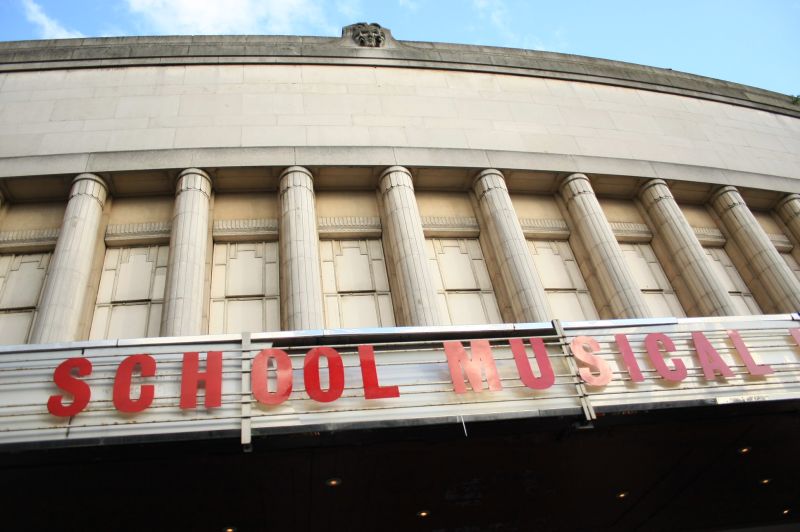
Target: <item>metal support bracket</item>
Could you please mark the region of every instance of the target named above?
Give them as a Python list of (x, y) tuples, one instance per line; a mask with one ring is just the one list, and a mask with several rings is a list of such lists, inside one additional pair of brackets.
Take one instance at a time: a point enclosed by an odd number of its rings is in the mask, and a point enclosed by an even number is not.
[(576, 387), (580, 403), (586, 419), (589, 423), (597, 418), (596, 413), (591, 403), (590, 398), (585, 387), (580, 378), (578, 367), (572, 354), (570, 351), (565, 332), (559, 319), (552, 320), (553, 327), (559, 339), (560, 344), (571, 373), (576, 377)]
[(251, 365), (252, 361), (251, 350), (251, 337), (249, 332), (243, 332), (241, 335), (242, 339), (241, 346), (241, 396), (240, 400), (241, 408), (241, 442), (244, 452), (252, 452), (252, 444), (251, 395)]

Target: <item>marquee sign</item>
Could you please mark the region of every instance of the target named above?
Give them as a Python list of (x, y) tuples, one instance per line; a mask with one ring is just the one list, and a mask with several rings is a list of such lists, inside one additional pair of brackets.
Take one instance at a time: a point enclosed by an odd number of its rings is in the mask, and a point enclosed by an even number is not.
[(67, 441), (98, 437), (167, 436), (183, 432), (241, 432), (245, 444), (254, 432), (303, 431), (370, 424), (421, 423), (572, 414), (595, 418), (597, 412), (689, 404), (800, 398), (800, 323), (794, 315), (747, 318), (587, 322), (460, 328), (403, 329), (243, 336), (89, 342), (44, 351), (42, 346), (22, 346), (22, 351), (0, 353), (0, 443), (31, 441)]

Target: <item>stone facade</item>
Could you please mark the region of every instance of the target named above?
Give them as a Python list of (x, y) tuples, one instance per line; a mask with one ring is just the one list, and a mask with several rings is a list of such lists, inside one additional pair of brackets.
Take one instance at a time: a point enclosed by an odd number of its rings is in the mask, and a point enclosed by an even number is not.
[[(58, 41), (44, 51), (37, 43), (0, 43), (0, 342), (41, 343), (107, 338), (198, 335), (246, 331), (399, 326), (476, 325), (503, 322), (785, 313), (800, 310), (800, 114), (788, 98), (754, 88), (633, 65), (578, 58), (566, 64), (555, 54), (398, 42), (385, 27), (348, 26), (341, 39), (304, 38), (303, 45), (274, 38), (252, 38), (293, 52), (289, 62), (268, 46), (241, 47), (234, 38), (176, 51), (181, 38), (136, 42), (129, 39)], [(170, 60), (168, 66), (150, 62), (137, 51), (148, 45)]]

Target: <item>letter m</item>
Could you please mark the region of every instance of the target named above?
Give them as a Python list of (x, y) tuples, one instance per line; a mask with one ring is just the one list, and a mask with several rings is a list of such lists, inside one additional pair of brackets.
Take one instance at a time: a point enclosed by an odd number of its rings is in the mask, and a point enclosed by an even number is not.
[(484, 388), (483, 374), (485, 373), (491, 391), (498, 391), (502, 389), (501, 383), (488, 340), (475, 340), (470, 342), (472, 358), (466, 351), (460, 341), (444, 341), (444, 348), (447, 358), (453, 384), (456, 393), (461, 394), (467, 392), (464, 376), (465, 374), (474, 392), (482, 392)]

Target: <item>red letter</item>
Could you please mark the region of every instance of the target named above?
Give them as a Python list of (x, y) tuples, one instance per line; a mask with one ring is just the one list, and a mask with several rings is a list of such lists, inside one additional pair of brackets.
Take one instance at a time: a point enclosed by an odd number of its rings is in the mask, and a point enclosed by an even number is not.
[(717, 371), (725, 377), (733, 377), (733, 373), (727, 365), (722, 359), (716, 350), (702, 332), (692, 332), (692, 339), (701, 365), (703, 369), (706, 380), (715, 380)]
[(631, 348), (628, 340), (626, 336), (622, 334), (615, 335), (615, 339), (630, 377), (633, 382), (643, 382), (644, 379), (637, 361)]
[(675, 382), (679, 382), (685, 379), (687, 375), (687, 371), (685, 366), (681, 359), (674, 359), (675, 370), (671, 370), (666, 364), (660, 349), (660, 345), (664, 346), (666, 352), (675, 352), (675, 347), (674, 343), (666, 334), (660, 333), (651, 333), (646, 336), (645, 341), (646, 348), (651, 362), (660, 375), (666, 380)]
[(491, 351), (490, 345), (487, 340), (475, 340), (470, 342), (473, 359), (467, 354), (462, 344), (458, 341), (444, 341), (444, 349), (446, 354), (455, 392), (459, 394), (467, 392), (462, 374), (466, 374), (473, 391), (478, 392), (483, 392), (483, 383), (482, 372), (485, 372), (490, 391), (500, 391), (502, 387)]
[(218, 351), (208, 351), (206, 361), (206, 372), (199, 372), (199, 355), (196, 351), (184, 353), (182, 373), (180, 407), (182, 409), (191, 409), (196, 408), (198, 387), (201, 380), (205, 383), (205, 408), (221, 407), (222, 365), (222, 353)]
[[(293, 388), (292, 375), (292, 367), (290, 358), (285, 352), (279, 349), (264, 349), (252, 360), (251, 383), (253, 395), (259, 403), (270, 405), (277, 405), (287, 400)], [(268, 373), (270, 359), (274, 359), (276, 364), (276, 377), (277, 383), (275, 392), (269, 392)]]
[(122, 412), (131, 413), (139, 412), (149, 407), (154, 399), (154, 384), (141, 385), (138, 400), (131, 400), (131, 382), (134, 369), (139, 365), (142, 377), (153, 377), (156, 372), (156, 361), (152, 356), (145, 354), (130, 355), (119, 364), (113, 387), (113, 402), (116, 409)]
[(742, 339), (738, 331), (734, 330), (729, 330), (728, 335), (732, 342), (739, 356), (745, 364), (750, 374), (754, 376), (762, 376), (774, 373), (774, 370), (768, 365), (760, 365), (755, 362), (749, 350)]
[[(335, 349), (328, 347), (318, 347), (310, 350), (305, 357), (304, 366), (304, 375), (305, 387), (309, 397), (318, 402), (332, 402), (340, 397), (344, 388), (344, 372), (342, 359), (339, 354)], [(325, 356), (328, 362), (329, 382), (329, 387), (327, 391), (321, 389), (320, 385), (319, 370), (320, 372), (319, 360), (320, 356)]]
[(794, 339), (798, 346), (800, 346), (800, 328), (791, 328), (793, 329), (789, 329), (789, 331), (791, 335)]
[(529, 338), (541, 375), (539, 378), (535, 377), (531, 368), (523, 341), (518, 338), (511, 338), (509, 342), (521, 380), (528, 387), (532, 389), (544, 390), (552, 386), (555, 381), (555, 377), (544, 342), (541, 338)]
[(398, 386), (391, 386), (381, 387), (379, 384), (374, 356), (374, 350), (372, 345), (360, 345), (358, 349), (359, 354), (362, 378), (364, 389), (364, 395), (366, 399), (375, 399), (399, 397), (400, 394)]
[(89, 404), (91, 393), (89, 385), (85, 382), (76, 378), (71, 373), (75, 368), (77, 376), (89, 376), (92, 371), (92, 364), (87, 358), (71, 358), (64, 361), (55, 369), (53, 379), (55, 384), (62, 390), (73, 396), (73, 402), (69, 405), (64, 405), (62, 395), (54, 395), (49, 398), (47, 404), (48, 410), (53, 416), (68, 417), (78, 414)]
[(612, 377), (612, 372), (606, 361), (594, 354), (600, 353), (600, 347), (598, 343), (594, 338), (586, 336), (578, 336), (570, 343), (570, 348), (574, 356), (581, 362), (596, 369), (599, 373), (599, 376), (594, 376), (589, 368), (585, 367), (579, 368), (579, 375), (586, 383), (592, 386), (604, 386), (608, 384)]

